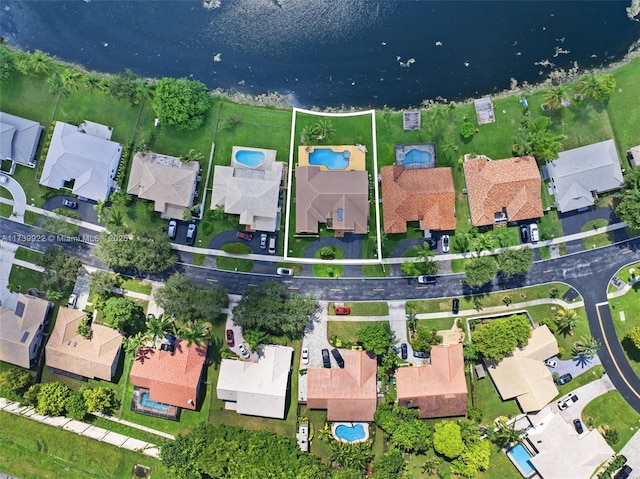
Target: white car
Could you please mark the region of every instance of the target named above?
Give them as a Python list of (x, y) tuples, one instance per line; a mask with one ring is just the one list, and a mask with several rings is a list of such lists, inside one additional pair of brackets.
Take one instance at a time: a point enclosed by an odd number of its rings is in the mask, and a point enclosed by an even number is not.
[(306, 365), (309, 364), (309, 352), (308, 348), (303, 348), (301, 354), (302, 363)]
[(6, 175), (2, 174), (0, 174), (0, 182), (1, 184), (5, 184), (8, 183), (8, 177)]
[(293, 269), (288, 268), (284, 268), (280, 267), (281, 268), (277, 268), (277, 274), (281, 276), (294, 276), (294, 272)]
[(244, 344), (240, 343), (238, 347), (239, 350), (241, 354), (242, 358), (247, 359), (250, 357), (250, 353), (248, 351), (245, 347)]
[(531, 242), (535, 242), (539, 241), (539, 232), (537, 224), (533, 223), (529, 225), (529, 229)]
[(442, 238), (442, 250), (444, 253), (448, 253), (450, 250), (450, 239), (449, 235), (443, 235)]
[(76, 308), (77, 300), (78, 299), (77, 294), (73, 293), (70, 296), (67, 307), (73, 309), (75, 309)]
[(573, 394), (570, 395), (570, 396), (564, 399), (557, 402), (558, 408), (561, 410), (565, 410), (571, 406), (578, 401), (578, 399), (577, 395)]
[(550, 359), (552, 358), (545, 360), (544, 363), (547, 366), (551, 368), (555, 368), (557, 365), (557, 361), (554, 359)]

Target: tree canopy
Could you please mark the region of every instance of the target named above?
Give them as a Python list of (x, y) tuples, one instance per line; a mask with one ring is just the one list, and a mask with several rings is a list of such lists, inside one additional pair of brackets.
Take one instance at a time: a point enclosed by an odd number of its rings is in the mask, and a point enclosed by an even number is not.
[(640, 327), (636, 327), (632, 328), (628, 335), (628, 336), (630, 340), (636, 348), (640, 349)]
[(498, 268), (495, 259), (490, 256), (479, 256), (467, 260), (464, 267), (465, 275), (465, 282), (471, 287), (481, 286), (489, 282), (496, 276)]
[(534, 253), (532, 249), (528, 248), (510, 248), (505, 250), (497, 256), (497, 260), (499, 269), (502, 274), (507, 277), (525, 274), (529, 272), (533, 263), (534, 257)]
[(393, 336), (388, 322), (384, 322), (364, 326), (358, 335), (359, 342), (362, 342), (364, 349), (368, 351), (373, 351), (376, 355), (380, 355), (388, 350)]
[(256, 329), (276, 337), (282, 337), (297, 338), (302, 332), (310, 317), (318, 311), (318, 303), (315, 297), (311, 295), (304, 296), (294, 293), (287, 295), (285, 287), (272, 280), (265, 282), (260, 288), (247, 288), (238, 304), (233, 308), (234, 323), (246, 329)]
[(413, 337), (411, 342), (413, 349), (418, 351), (429, 352), (432, 346), (442, 343), (443, 337), (437, 334), (436, 335), (436, 330), (433, 330), (427, 327), (421, 326), (417, 328), (416, 332)]
[(477, 326), (472, 334), (472, 339), (478, 352), (488, 359), (498, 361), (514, 351), (516, 347), (525, 347), (531, 335), (531, 327), (526, 316), (522, 315), (514, 315), (507, 318), (490, 320), (487, 324)]
[(438, 422), (435, 426), (433, 436), (433, 446), (436, 452), (445, 456), (450, 459), (454, 459), (461, 455), (464, 449), (464, 445), (462, 438), (460, 426), (454, 421), (445, 420)]
[(202, 126), (207, 112), (212, 104), (212, 99), (208, 92), (206, 87), (202, 82), (186, 79), (162, 78), (156, 83), (153, 104), (154, 111), (161, 122), (175, 126), (180, 130), (195, 130)]
[(226, 290), (221, 286), (216, 286), (209, 288), (194, 285), (186, 274), (178, 273), (169, 277), (164, 286), (158, 289), (154, 296), (157, 303), (169, 314), (174, 314), (182, 322), (195, 322), (210, 321), (224, 308), (229, 304)]
[(82, 264), (80, 260), (65, 253), (61, 248), (54, 246), (49, 246), (40, 259), (40, 264), (44, 269), (41, 286), (51, 298), (61, 298), (65, 295), (70, 294), (73, 289), (76, 280), (82, 268)]
[(640, 229), (640, 168), (634, 168), (626, 170), (624, 177), (624, 185), (622, 191), (618, 193), (619, 202), (615, 208), (616, 215), (628, 224), (631, 228)]
[(102, 311), (104, 317), (103, 322), (108, 326), (124, 333), (128, 336), (134, 334), (142, 329), (144, 322), (144, 309), (137, 303), (125, 297), (112, 297), (106, 301)]
[(114, 269), (134, 268), (142, 272), (155, 273), (165, 271), (175, 264), (176, 258), (166, 234), (160, 231), (145, 231), (135, 234), (131, 234), (121, 229), (116, 229), (101, 234), (94, 252), (97, 257), (108, 266)]
[(522, 120), (518, 135), (514, 149), (514, 153), (521, 155), (532, 155), (541, 160), (552, 160), (558, 158), (558, 152), (562, 150), (563, 146), (563, 141), (567, 139), (566, 135), (562, 134), (555, 134), (550, 131), (552, 120), (546, 116), (541, 116), (533, 118), (529, 116), (525, 116)]

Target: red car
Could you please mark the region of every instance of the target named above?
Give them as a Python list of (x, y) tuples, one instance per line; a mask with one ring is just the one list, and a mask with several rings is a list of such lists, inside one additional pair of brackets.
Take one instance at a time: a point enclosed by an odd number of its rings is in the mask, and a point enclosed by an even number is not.
[(252, 234), (239, 231), (236, 232), (236, 237), (249, 242), (252, 240)]
[(233, 347), (235, 345), (234, 338), (234, 334), (232, 330), (228, 329), (227, 331), (226, 329), (226, 340), (227, 344), (229, 347)]
[(351, 313), (351, 309), (346, 307), (335, 307), (334, 310), (334, 314), (337, 315), (348, 315)]

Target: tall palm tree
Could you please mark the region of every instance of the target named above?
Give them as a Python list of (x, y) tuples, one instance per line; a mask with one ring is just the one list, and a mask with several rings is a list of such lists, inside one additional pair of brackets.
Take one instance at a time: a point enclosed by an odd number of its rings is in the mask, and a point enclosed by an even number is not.
[(590, 360), (597, 354), (601, 347), (600, 342), (591, 336), (583, 336), (576, 344), (573, 349), (574, 356), (581, 356), (585, 358)]
[(330, 140), (332, 136), (335, 131), (330, 120), (326, 119), (321, 119), (311, 128), (311, 132), (314, 137), (319, 140)]
[(416, 246), (416, 256), (419, 258), (420, 264), (419, 268), (421, 269), (423, 273), (429, 275), (436, 274), (439, 269), (439, 263), (433, 261), (432, 258), (434, 254), (430, 247), (429, 243), (425, 241), (422, 246)]
[(133, 336), (127, 337), (124, 344), (124, 348), (127, 353), (132, 353), (136, 357), (140, 351), (149, 341), (149, 336), (145, 333), (139, 332)]
[(152, 317), (146, 321), (145, 325), (148, 330), (149, 334), (153, 340), (164, 337), (171, 330), (172, 326), (172, 321), (167, 317), (163, 315), (156, 317)]
[(515, 424), (515, 420), (509, 425), (502, 422), (498, 422), (498, 427), (490, 432), (490, 439), (497, 445), (502, 448), (513, 442), (521, 442), (524, 431), (519, 429), (516, 429)]
[(578, 316), (575, 310), (570, 308), (566, 309), (562, 308), (557, 311), (555, 320), (559, 331), (566, 335), (567, 334), (571, 336), (574, 334), (574, 330), (577, 325)]
[(29, 62), (29, 69), (36, 74), (43, 74), (48, 75), (52, 70), (54, 65), (54, 61), (48, 54), (43, 52), (39, 50), (35, 50), (35, 52), (30, 55)]
[(569, 97), (568, 94), (568, 88), (564, 85), (559, 85), (557, 86), (553, 86), (544, 92), (544, 96), (543, 98), (546, 105), (552, 110), (558, 110), (562, 108)]
[(243, 332), (243, 336), (244, 340), (249, 346), (252, 351), (257, 351), (260, 344), (264, 342), (267, 336), (264, 332), (254, 329), (245, 329)]
[(585, 76), (580, 79), (577, 84), (575, 88), (576, 93), (581, 95), (586, 98), (591, 97), (596, 97), (598, 93), (600, 86), (600, 81), (599, 76), (593, 73)]
[(178, 337), (183, 340), (187, 341), (187, 347), (191, 347), (194, 343), (198, 346), (203, 346), (207, 341), (211, 339), (211, 332), (210, 327), (208, 324), (192, 322), (187, 322), (181, 329), (181, 333)]
[(77, 91), (84, 82), (84, 74), (79, 70), (67, 67), (60, 74), (60, 78), (62, 82), (63, 89), (67, 91)]

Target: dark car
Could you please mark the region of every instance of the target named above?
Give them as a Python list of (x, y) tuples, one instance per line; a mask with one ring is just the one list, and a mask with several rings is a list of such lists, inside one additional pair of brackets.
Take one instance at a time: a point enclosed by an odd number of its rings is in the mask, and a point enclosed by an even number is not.
[(351, 309), (347, 307), (335, 307), (334, 310), (334, 314), (337, 315), (350, 315), (351, 311)]
[(229, 347), (233, 347), (235, 344), (234, 338), (234, 334), (233, 330), (229, 329), (227, 330), (226, 331), (226, 342)]
[(573, 422), (574, 427), (576, 431), (578, 434), (582, 434), (583, 432), (583, 426), (580, 419), (574, 419)]
[(614, 479), (625, 479), (629, 478), (633, 470), (630, 466), (626, 465), (625, 465), (614, 475)]
[(419, 275), (417, 278), (417, 282), (420, 284), (436, 284), (437, 282), (437, 278), (436, 276), (426, 275)]
[(70, 200), (66, 199), (63, 199), (62, 202), (63, 206), (73, 209), (77, 209), (78, 207), (78, 203), (75, 201)]
[(429, 358), (429, 352), (422, 351), (418, 351), (414, 349), (413, 352), (413, 356), (417, 358), (424, 359), (425, 359)]
[(529, 241), (529, 229), (528, 225), (524, 224), (520, 226), (520, 234), (521, 242), (524, 243), (528, 243)]
[(331, 353), (340, 368), (344, 368), (344, 361), (338, 349), (335, 348), (331, 350)]
[(408, 348), (406, 343), (402, 343), (401, 346), (400, 351), (401, 349), (401, 358), (404, 360), (406, 360), (408, 356)]
[(323, 364), (324, 368), (331, 368), (331, 365), (329, 353), (328, 349), (322, 349), (321, 354), (322, 352), (322, 356)]
[(559, 377), (554, 381), (556, 385), (560, 386), (566, 384), (572, 380), (572, 375), (568, 373)]
[(249, 242), (252, 240), (253, 235), (249, 233), (238, 231), (236, 233), (236, 237)]
[(459, 308), (460, 302), (458, 298), (454, 298), (452, 302), (452, 312), (454, 315), (459, 313)]

